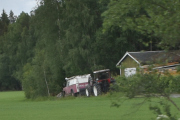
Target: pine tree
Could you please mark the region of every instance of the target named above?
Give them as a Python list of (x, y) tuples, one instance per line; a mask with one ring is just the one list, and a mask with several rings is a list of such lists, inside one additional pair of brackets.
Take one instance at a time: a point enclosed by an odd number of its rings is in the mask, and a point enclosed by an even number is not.
[(11, 24), (15, 22), (16, 20), (16, 16), (14, 16), (14, 14), (12, 10), (11, 9), (9, 16), (9, 20)]
[(4, 34), (6, 31), (7, 33), (9, 22), (8, 15), (6, 13), (4, 9), (3, 10), (3, 11), (1, 15), (0, 24), (1, 25), (0, 30), (0, 36)]

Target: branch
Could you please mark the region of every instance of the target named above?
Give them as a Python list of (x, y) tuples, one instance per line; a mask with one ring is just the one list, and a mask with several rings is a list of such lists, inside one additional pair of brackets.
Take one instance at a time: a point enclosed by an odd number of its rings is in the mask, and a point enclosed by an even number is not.
[(164, 95), (167, 99), (169, 101), (176, 107), (179, 112), (180, 112), (180, 107), (178, 107), (178, 105), (168, 96), (170, 95), (165, 94)]
[(136, 104), (137, 107), (132, 107), (134, 108), (138, 108), (133, 111), (129, 113), (123, 115), (126, 116), (137, 112), (147, 100), (148, 99), (145, 99), (141, 102)]

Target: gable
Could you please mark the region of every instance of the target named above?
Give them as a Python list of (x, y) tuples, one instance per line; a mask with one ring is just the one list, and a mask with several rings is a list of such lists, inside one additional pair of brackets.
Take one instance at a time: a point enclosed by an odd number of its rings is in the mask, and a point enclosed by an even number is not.
[(129, 54), (129, 52), (126, 52), (126, 53), (120, 60), (116, 65), (116, 66), (120, 66), (121, 62), (122, 62), (129, 57), (133, 60), (131, 61), (134, 61), (138, 64), (140, 64), (140, 62), (134, 58), (134, 57)]
[(124, 68), (132, 68), (133, 67), (134, 68), (139, 67), (139, 63), (138, 63), (133, 59), (129, 56), (126, 56), (121, 62), (121, 66)]

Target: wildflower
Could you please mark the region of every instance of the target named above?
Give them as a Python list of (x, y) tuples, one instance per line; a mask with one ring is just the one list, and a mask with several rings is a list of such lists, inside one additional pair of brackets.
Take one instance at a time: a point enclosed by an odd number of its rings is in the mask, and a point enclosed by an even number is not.
[(166, 115), (157, 115), (159, 116), (155, 119), (158, 120), (169, 120), (169, 117)]

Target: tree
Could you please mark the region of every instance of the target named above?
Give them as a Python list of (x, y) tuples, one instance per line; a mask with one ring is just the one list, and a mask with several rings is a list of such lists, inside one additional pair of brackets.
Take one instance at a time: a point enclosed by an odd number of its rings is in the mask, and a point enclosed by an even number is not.
[(179, 46), (179, 19), (178, 21), (179, 15), (179, 7), (178, 7), (180, 3), (178, 0), (167, 1), (153, 0), (149, 1), (143, 0), (132, 0), (128, 1), (124, 0), (112, 0), (109, 5), (109, 9), (103, 13), (104, 18), (105, 17), (103, 25), (105, 30), (114, 25), (125, 30), (129, 29), (141, 32), (143, 35), (147, 36), (151, 39), (150, 43), (154, 43), (155, 42), (157, 46), (159, 46), (164, 49), (177, 49)]
[(102, 25), (102, 21), (101, 14), (107, 1), (102, 2), (95, 0), (87, 0), (83, 1), (77, 0), (66, 0), (63, 6), (62, 11), (62, 16), (60, 16), (59, 27), (61, 31), (61, 48), (63, 52), (62, 51), (64, 69), (66, 72), (67, 76), (71, 76), (79, 74), (89, 73), (93, 70), (101, 68), (102, 67), (97, 64), (97, 59), (101, 58), (99, 57), (94, 49), (95, 45), (96, 33), (101, 26)]
[(59, 45), (58, 47), (57, 43), (59, 39), (59, 29), (57, 25), (58, 15), (57, 6), (62, 3), (52, 0), (42, 0), (41, 2), (41, 6), (38, 7), (34, 12), (34, 13), (31, 17), (31, 26), (29, 27), (32, 27), (34, 31), (32, 36), (37, 40), (33, 51), (34, 55), (31, 60), (24, 65), (23, 70), (23, 74), (22, 81), (24, 90), (25, 88), (25, 93), (27, 98), (35, 98), (41, 96), (55, 95), (61, 91), (65, 76), (63, 71), (62, 66), (60, 51), (58, 51)]
[[(4, 90), (20, 90), (21, 88), (21, 84), (18, 78), (15, 74), (15, 73), (20, 71), (21, 68), (25, 61), (24, 58), (26, 57), (25, 53), (23, 56), (17, 56), (22, 53), (22, 51), (25, 52), (27, 51), (24, 49), (20, 52), (21, 42), (21, 31), (24, 26), (18, 21), (17, 24), (9, 24), (9, 20), (8, 21), (7, 15), (4, 14), (3, 16), (4, 16), (2, 20), (5, 25), (8, 25), (6, 29), (7, 29), (0, 38), (1, 46), (1, 57), (2, 55), (1, 61), (0, 63), (3, 64), (1, 68), (1, 74), (3, 75), (1, 79), (2, 79), (2, 88), (4, 87), (3, 91)], [(26, 20), (28, 23), (27, 19)], [(8, 61), (5, 61), (6, 60)]]
[(9, 15), (9, 19), (10, 23), (15, 23), (16, 19), (16, 17), (14, 15), (13, 11), (11, 10)]
[[(13, 72), (12, 77), (13, 75), (16, 79), (21, 80), (20, 73), (22, 72), (22, 68), (26, 63), (29, 58), (29, 56), (28, 52), (33, 50), (31, 50), (32, 47), (28, 44), (30, 40), (29, 39), (29, 19), (30, 19), (29, 15), (23, 12), (24, 13), (21, 13), (17, 20), (17, 22), (8, 26), (8, 32), (4, 35), (3, 46), (4, 47), (3, 50), (4, 53), (9, 56), (10, 60), (10, 68), (11, 68)], [(31, 41), (33, 41), (32, 39)]]
[(6, 13), (4, 9), (3, 8), (3, 13), (1, 15), (0, 23), (1, 27), (0, 28), (0, 36), (3, 35), (6, 31), (7, 33), (7, 30), (9, 23), (8, 15)]
[(20, 81), (19, 81), (12, 76), (13, 72), (11, 68), (10, 70), (10, 61), (9, 57), (5, 54), (1, 54), (0, 57), (0, 74), (1, 72), (0, 77), (0, 91), (11, 90), (21, 90), (21, 86)]

